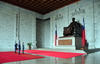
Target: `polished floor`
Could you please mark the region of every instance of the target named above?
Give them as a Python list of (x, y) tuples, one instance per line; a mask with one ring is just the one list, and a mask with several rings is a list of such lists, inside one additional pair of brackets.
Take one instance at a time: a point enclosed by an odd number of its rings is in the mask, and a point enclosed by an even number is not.
[[(77, 56), (77, 57), (69, 58), (70, 59), (56, 58), (56, 57), (49, 57), (49, 56), (44, 56), (45, 58), (42, 58), (42, 59), (32, 59), (33, 60), (17, 61), (17, 62), (9, 62), (9, 63), (3, 63), (3, 64), (100, 64), (100, 51), (92, 52), (92, 53), (89, 53), (85, 55), (82, 55), (82, 56)], [(49, 49), (53, 51), (63, 51), (63, 52), (68, 52), (68, 50), (66, 51), (66, 50), (54, 50), (54, 49)], [(78, 51), (78, 52), (84, 53), (83, 51)], [(71, 52), (71, 50), (69, 50)], [(1, 50), (0, 50), (1, 51)], [(4, 51), (4, 50), (3, 50)], [(73, 51), (73, 50), (72, 51)]]

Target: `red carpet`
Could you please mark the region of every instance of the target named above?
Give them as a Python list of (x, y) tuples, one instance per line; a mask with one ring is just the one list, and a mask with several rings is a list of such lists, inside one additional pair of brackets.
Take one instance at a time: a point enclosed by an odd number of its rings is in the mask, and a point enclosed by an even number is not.
[(41, 55), (48, 56), (61, 58), (65, 58), (65, 59), (74, 57), (82, 55), (85, 55), (87, 53), (75, 53), (67, 52), (63, 52), (51, 51), (38, 50), (25, 50), (26, 53), (29, 53)]
[(16, 54), (13, 52), (0, 52), (0, 63), (12, 62), (17, 61), (27, 60), (34, 59), (45, 58), (41, 56), (32, 55), (28, 54), (23, 54), (21, 53), (20, 55)]

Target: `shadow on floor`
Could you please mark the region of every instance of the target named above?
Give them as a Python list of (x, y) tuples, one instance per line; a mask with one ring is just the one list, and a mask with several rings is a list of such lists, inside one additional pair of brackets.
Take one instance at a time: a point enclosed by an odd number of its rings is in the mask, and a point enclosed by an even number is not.
[(100, 48), (96, 48), (98, 49), (85, 49), (84, 51), (88, 54), (100, 51)]

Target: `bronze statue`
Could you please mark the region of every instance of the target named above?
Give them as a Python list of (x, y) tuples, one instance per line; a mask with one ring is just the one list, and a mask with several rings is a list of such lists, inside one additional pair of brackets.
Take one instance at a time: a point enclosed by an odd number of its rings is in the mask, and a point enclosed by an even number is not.
[(68, 27), (64, 27), (63, 35), (66, 36), (73, 36), (71, 35), (76, 36), (77, 36), (81, 37), (82, 31), (81, 33), (82, 29), (82, 25), (74, 20), (76, 19), (74, 18), (72, 18), (73, 23), (72, 21)]

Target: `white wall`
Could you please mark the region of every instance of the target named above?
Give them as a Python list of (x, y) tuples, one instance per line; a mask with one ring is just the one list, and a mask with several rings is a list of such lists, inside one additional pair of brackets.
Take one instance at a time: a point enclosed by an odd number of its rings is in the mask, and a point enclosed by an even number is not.
[(15, 17), (16, 19), (16, 14), (14, 12), (7, 10), (3, 9), (5, 8), (0, 7), (0, 48), (6, 48), (4, 47), (9, 48), (11, 47), (15, 44), (13, 44), (15, 41), (15, 31), (16, 29), (15, 28), (16, 24), (15, 21), (16, 23)]
[(8, 4), (0, 1), (0, 49), (14, 49), (15, 40), (18, 44), (18, 38), (22, 43), (23, 41), (25, 45), (25, 49), (29, 48), (27, 47), (27, 43), (32, 42), (33, 44), (33, 48), (32, 46), (33, 49), (35, 45), (34, 43), (36, 43), (36, 17), (40, 18), (44, 17), (41, 15), (36, 13), (22, 8)]
[(95, 37), (94, 35), (95, 39), (94, 38), (95, 41), (95, 46), (96, 48), (100, 48), (100, 35), (99, 37), (100, 33), (100, 29), (99, 31), (100, 25), (100, 1), (96, 2), (94, 4), (94, 25), (95, 29), (94, 27), (95, 33)]
[[(27, 43), (30, 42), (34, 42), (35, 44), (36, 40), (36, 18), (45, 19), (50, 18), (50, 27), (48, 27), (49, 23), (47, 20), (47, 23), (44, 23), (44, 33), (40, 36), (44, 35), (46, 36), (51, 39), (46, 40), (45, 38), (42, 38), (43, 42), (41, 45), (43, 45), (43, 47), (48, 48), (53, 48), (54, 46), (54, 40), (55, 28), (55, 24), (57, 24), (57, 28), (58, 36), (59, 37), (63, 36), (63, 27), (67, 27), (72, 21), (71, 20), (72, 17), (75, 17), (77, 22), (78, 20), (81, 24), (82, 23), (83, 17), (84, 15), (84, 18), (86, 26), (86, 37), (87, 41), (89, 44), (89, 49), (96, 48), (100, 48), (99, 37), (99, 27), (100, 19), (99, 21), (100, 15), (100, 1), (98, 0), (82, 0), (78, 2), (78, 4), (76, 3), (69, 5), (55, 11), (49, 13), (45, 15), (42, 15), (25, 9), (15, 6), (11, 5), (6, 3), (0, 2), (0, 49), (3, 48), (13, 48), (13, 46), (15, 42), (15, 40), (18, 40), (18, 38), (23, 42)], [(46, 27), (50, 28), (50, 36), (48, 34), (48, 36), (45, 34), (49, 32), (48, 28), (47, 30)], [(79, 11), (81, 10), (85, 10), (85, 13), (79, 13)], [(48, 45), (49, 45), (48, 47), (46, 43), (47, 41), (49, 40)], [(16, 15), (20, 16), (17, 19)], [(19, 28), (21, 29), (18, 29), (16, 32), (16, 28)], [(73, 13), (74, 13), (76, 14), (72, 16)], [(16, 22), (19, 20), (20, 20), (20, 22)], [(18, 37), (16, 37), (16, 33), (17, 35)], [(24, 46), (27, 47), (27, 45)], [(80, 10), (78, 9), (80, 8)], [(75, 11), (76, 9), (76, 13)], [(77, 13), (78, 11), (78, 15)], [(18, 36), (19, 34), (20, 36)], [(16, 24), (17, 23), (19, 24)]]
[(40, 48), (53, 48), (51, 47), (50, 46), (50, 19), (46, 20), (41, 20), (37, 19), (36, 24), (36, 33), (37, 47)]
[[(89, 44), (89, 49), (98, 48), (100, 48), (100, 43), (99, 38), (100, 40), (99, 33), (99, 27), (100, 19), (99, 21), (100, 15), (100, 1), (98, 0), (82, 0), (77, 3), (79, 4), (75, 3), (68, 6), (66, 6), (62, 8), (52, 12), (45, 15), (44, 14), (44, 19), (45, 19), (49, 17), (50, 17), (50, 42), (53, 47), (54, 47), (54, 43), (51, 42), (54, 42), (55, 24), (57, 24), (57, 28), (58, 36), (59, 37), (63, 36), (63, 27), (67, 27), (72, 21), (72, 17), (75, 17), (76, 21), (80, 22), (82, 25), (83, 19), (84, 16), (86, 31), (86, 37), (87, 41)], [(83, 12), (80, 12), (81, 11)]]

